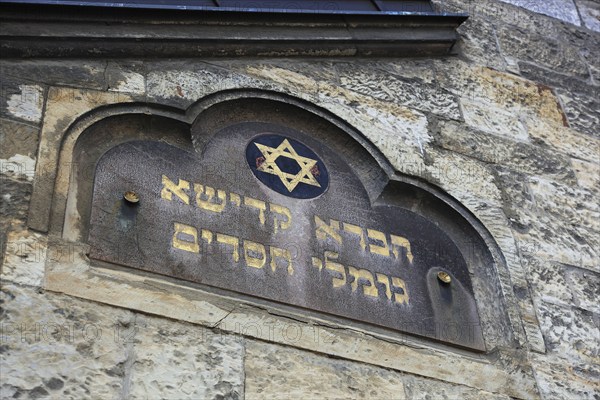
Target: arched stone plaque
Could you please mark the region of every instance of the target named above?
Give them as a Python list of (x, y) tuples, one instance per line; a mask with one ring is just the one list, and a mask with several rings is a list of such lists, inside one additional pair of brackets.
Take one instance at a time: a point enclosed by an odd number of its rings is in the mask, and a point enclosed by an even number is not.
[[(117, 145), (102, 156), (98, 163), (94, 182), (89, 241), (93, 258), (344, 318), (434, 339), (477, 350), (485, 350), (473, 289), (465, 256), (450, 236), (438, 224), (382, 195), (374, 199), (365, 186), (365, 177), (356, 170), (352, 155), (340, 154), (328, 140), (280, 123), (234, 121), (209, 137), (195, 153), (158, 141), (132, 141)], [(134, 192), (136, 196), (123, 197), (126, 192)]]

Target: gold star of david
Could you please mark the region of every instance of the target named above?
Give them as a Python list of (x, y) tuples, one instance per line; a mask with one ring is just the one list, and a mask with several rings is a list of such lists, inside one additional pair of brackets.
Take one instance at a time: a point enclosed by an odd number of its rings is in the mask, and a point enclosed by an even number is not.
[[(271, 174), (276, 175), (291, 193), (299, 183), (303, 183), (314, 186), (321, 187), (310, 170), (317, 164), (317, 160), (298, 155), (286, 138), (276, 149), (259, 143), (254, 143), (263, 155), (265, 159), (263, 163), (258, 166), (257, 170)], [(286, 157), (296, 161), (300, 167), (300, 171), (296, 175), (282, 171), (276, 163), (278, 157)]]

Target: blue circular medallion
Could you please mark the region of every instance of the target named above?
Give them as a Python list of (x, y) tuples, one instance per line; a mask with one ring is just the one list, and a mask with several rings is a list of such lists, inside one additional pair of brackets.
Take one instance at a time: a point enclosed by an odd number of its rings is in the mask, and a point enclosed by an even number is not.
[(252, 139), (246, 149), (246, 159), (253, 173), (264, 185), (281, 194), (295, 198), (306, 199), (317, 197), (327, 189), (329, 181), (328, 172), (320, 158), (308, 147), (296, 140), (275, 134), (265, 134)]

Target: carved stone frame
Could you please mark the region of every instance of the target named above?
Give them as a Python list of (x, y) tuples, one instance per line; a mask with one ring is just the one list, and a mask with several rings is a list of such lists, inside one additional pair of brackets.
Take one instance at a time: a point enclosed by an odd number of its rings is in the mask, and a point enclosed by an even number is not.
[[(126, 308), (186, 321), (206, 327), (376, 365), (521, 398), (536, 396), (537, 390), (523, 344), (524, 330), (512, 288), (505, 247), (495, 240), (497, 224), (490, 216), (469, 210), (443, 190), (396, 170), (366, 136), (330, 112), (303, 100), (273, 92), (253, 90), (235, 90), (215, 93), (199, 100), (186, 110), (156, 104), (142, 103), (127, 95), (51, 87), (45, 113), (28, 224), (30, 228), (49, 233), (49, 253), (70, 255), (47, 259), (43, 285), (45, 289)], [(367, 325), (322, 317), (318, 314), (254, 299), (230, 295), (225, 292), (125, 268), (90, 261), (86, 256), (88, 249), (85, 240), (85, 216), (77, 211), (77, 201), (89, 195), (93, 174), (88, 173), (104, 150), (124, 141), (136, 138), (155, 138), (183, 148), (193, 147), (189, 129), (212, 106), (234, 100), (257, 98), (282, 103), (306, 110), (343, 131), (366, 151), (388, 178), (385, 190), (396, 191), (406, 186), (433, 195), (436, 201), (427, 206), (454, 238), (471, 238), (456, 243), (467, 254), (488, 353), (480, 354), (421, 339), (396, 334)], [(109, 139), (87, 134), (98, 124), (119, 120), (130, 125), (125, 136), (115, 134)], [(286, 332), (291, 325), (303, 332), (291, 338)], [(208, 136), (193, 137), (196, 147), (201, 146)], [(161, 125), (169, 127), (170, 136), (161, 136)], [(418, 206), (419, 195), (405, 198)], [(454, 215), (447, 214), (448, 209), (454, 210)]]

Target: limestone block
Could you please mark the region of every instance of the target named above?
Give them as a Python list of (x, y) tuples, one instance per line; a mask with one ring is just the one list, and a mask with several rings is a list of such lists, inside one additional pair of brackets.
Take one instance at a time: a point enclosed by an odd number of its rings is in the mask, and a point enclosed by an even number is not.
[(520, 75), (524, 78), (553, 88), (561, 88), (570, 92), (587, 93), (594, 90), (594, 88), (590, 86), (590, 77), (573, 77), (573, 76), (553, 71), (530, 62), (521, 61), (517, 61)]
[(470, 60), (480, 65), (484, 65), (502, 71), (508, 67), (507, 62), (503, 57), (499, 49), (495, 30), (494, 21), (490, 21), (476, 16), (472, 16), (459, 27), (457, 31), (459, 38), (453, 49)]
[[(582, 94), (572, 93), (562, 90), (558, 91), (570, 127), (577, 131), (588, 134), (596, 138), (600, 138), (600, 100), (596, 97), (589, 97)], [(600, 89), (595, 93), (600, 95)]]
[[(4, 160), (17, 155), (25, 156), (34, 159), (37, 151), (39, 130), (38, 128), (25, 123), (16, 122), (6, 119), (0, 119), (0, 159)], [(1, 168), (0, 173), (4, 173), (5, 168)]]
[(319, 355), (291, 348), (249, 340), (247, 344), (245, 366), (246, 399), (319, 399), (405, 399), (403, 377), (400, 373), (357, 363), (333, 359)]
[(540, 35), (539, 33), (509, 26), (501, 26), (498, 31), (498, 37), (500, 48), (502, 53), (520, 60), (541, 64), (552, 70), (565, 74), (580, 77), (585, 79), (590, 75), (586, 64), (577, 49), (568, 43), (562, 41), (562, 35), (559, 40), (549, 37)]
[(145, 68), (143, 62), (125, 62), (109, 62), (105, 72), (107, 83), (108, 91), (116, 92), (129, 93), (137, 95), (143, 95), (146, 91)]
[(572, 129), (567, 128), (560, 124), (555, 124), (539, 119), (529, 118), (524, 121), (528, 132), (534, 142), (550, 146), (550, 152), (558, 151), (576, 158), (600, 164), (600, 140), (597, 138), (593, 138), (587, 135), (579, 133)]
[(599, 370), (597, 365), (581, 364), (576, 365), (568, 364), (561, 360), (556, 360), (546, 356), (534, 355), (531, 360), (535, 370), (538, 387), (543, 399), (570, 399), (593, 400), (597, 399), (597, 394), (600, 390), (600, 386), (598, 379)]
[(592, 313), (568, 306), (557, 305), (542, 301), (536, 301), (542, 331), (548, 352), (572, 364), (596, 364), (600, 355), (599, 326), (599, 321), (595, 319)]
[(465, 121), (469, 126), (482, 130), (489, 133), (517, 140), (526, 141), (528, 137), (526, 130), (521, 122), (515, 115), (496, 107), (492, 104), (485, 101), (473, 101), (467, 98), (461, 98), (460, 101), (462, 108)]
[(580, 25), (580, 22), (576, 6), (572, 0), (546, 0), (542, 2), (535, 0), (499, 0), (501, 1), (525, 8), (531, 11), (542, 14), (576, 25)]
[(155, 398), (168, 399), (244, 399), (244, 352), (242, 339), (238, 336), (215, 333), (206, 328), (147, 316), (137, 315), (134, 324), (135, 332), (132, 336), (133, 346), (133, 361), (131, 365), (128, 399), (151, 399)]
[(442, 121), (438, 124), (439, 132), (435, 142), (445, 148), (485, 162), (502, 165), (518, 172), (535, 175), (547, 175), (559, 180), (572, 184), (576, 182), (574, 173), (570, 165), (570, 158), (555, 151), (526, 143), (510, 140), (494, 135), (487, 134), (478, 130), (450, 121)]
[(600, 274), (589, 271), (576, 268), (568, 268), (566, 275), (570, 290), (573, 294), (574, 302), (572, 303), (585, 310), (595, 313), (600, 314), (600, 302), (597, 300), (600, 299)]
[(573, 304), (573, 299), (572, 289), (567, 279), (567, 269), (563, 265), (546, 260), (538, 258), (534, 256), (525, 255), (523, 258), (523, 264), (526, 269), (528, 279), (531, 283), (533, 294), (535, 298), (555, 304), (563, 304), (568, 306)]
[(510, 400), (509, 396), (473, 389), (465, 386), (448, 384), (442, 381), (427, 379), (415, 376), (405, 376), (405, 386), (407, 394), (407, 399), (414, 400), (504, 400)]
[(33, 84), (29, 81), (13, 79), (13, 78), (2, 77), (0, 84), (2, 87), (2, 95), (0, 101), (0, 116), (7, 118), (14, 119), (34, 124), (38, 124), (41, 122), (45, 88), (39, 84)]
[(46, 85), (55, 86), (67, 86), (100, 90), (107, 88), (104, 74), (106, 69), (107, 63), (101, 60), (96, 61), (91, 59), (83, 60), (71, 60), (65, 59), (55, 60), (47, 59), (42, 61), (38, 60), (16, 59), (9, 60), (4, 58), (0, 63), (0, 75), (4, 75), (26, 80), (34, 79), (38, 82)]
[[(558, 124), (563, 123), (564, 117), (558, 100), (550, 88), (514, 75), (497, 71), (492, 69), (465, 63), (459, 60), (436, 60), (437, 77), (443, 87), (454, 93), (461, 98), (461, 104), (465, 113), (465, 107), (471, 110), (481, 110), (480, 113), (489, 114), (490, 121), (472, 121), (481, 125), (477, 128), (488, 131), (506, 131), (517, 133), (516, 138), (524, 139), (520, 128), (503, 128), (502, 124), (516, 125), (520, 118), (529, 115), (545, 120), (552, 121)], [(501, 122), (496, 122), (495, 119), (501, 118)], [(464, 119), (468, 121), (466, 114)]]
[(575, 172), (576, 177), (578, 183), (580, 187), (587, 189), (596, 194), (596, 196), (600, 196), (600, 164), (581, 160), (572, 157), (571, 161), (572, 167)]
[(600, 5), (597, 1), (591, 0), (575, 0), (580, 13), (583, 23), (587, 28), (600, 33)]
[(6, 237), (6, 248), (0, 276), (1, 280), (27, 285), (41, 287), (43, 282), (47, 253), (47, 236), (25, 229), (13, 223), (13, 228), (8, 233)]
[(498, 168), (499, 187), (503, 190), (505, 209), (510, 220), (521, 251), (550, 260), (595, 270), (599, 269), (598, 256), (600, 223), (599, 207), (592, 193), (584, 189), (579, 189), (538, 178), (531, 178)]
[(457, 120), (461, 119), (458, 102), (453, 94), (441, 88), (435, 83), (429, 83), (419, 78), (402, 78), (377, 70), (357, 69), (354, 64), (336, 65), (342, 87), (361, 93), (374, 98), (406, 106), (424, 112), (430, 112), (444, 118)]
[(123, 368), (127, 359), (126, 345), (115, 337), (115, 327), (129, 323), (133, 313), (124, 310), (78, 300), (67, 296), (49, 293), (4, 283), (0, 293), (2, 297), (0, 351), (0, 363), (2, 371), (1, 388), (1, 398), (45, 398), (68, 399), (97, 398), (120, 398), (125, 374)]

